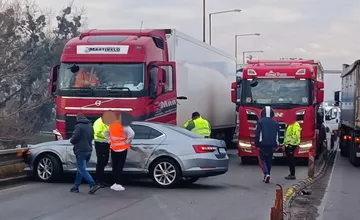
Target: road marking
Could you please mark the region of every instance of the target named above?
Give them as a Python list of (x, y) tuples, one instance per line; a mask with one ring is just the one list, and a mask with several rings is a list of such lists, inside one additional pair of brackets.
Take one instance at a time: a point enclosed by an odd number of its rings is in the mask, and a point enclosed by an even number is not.
[(23, 185), (22, 185), (9, 188), (2, 189), (0, 190), (0, 194), (1, 194), (11, 191), (18, 189), (24, 188), (25, 187), (29, 185), (27, 184)]
[(323, 218), (323, 215), (327, 200), (329, 188), (330, 188), (332, 178), (338, 157), (339, 151), (337, 151), (336, 154), (333, 166), (330, 175), (327, 186), (325, 190), (325, 192), (320, 205), (318, 208), (318, 217), (315, 219), (320, 220), (324, 219)]

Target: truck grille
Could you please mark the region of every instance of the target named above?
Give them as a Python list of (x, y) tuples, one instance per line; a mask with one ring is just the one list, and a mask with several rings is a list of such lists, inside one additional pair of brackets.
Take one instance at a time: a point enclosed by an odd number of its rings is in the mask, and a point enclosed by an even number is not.
[[(76, 120), (76, 115), (70, 115), (70, 114), (65, 116), (65, 129), (66, 139), (70, 139), (73, 134), (77, 119)], [(90, 121), (92, 125), (101, 115), (85, 115)]]

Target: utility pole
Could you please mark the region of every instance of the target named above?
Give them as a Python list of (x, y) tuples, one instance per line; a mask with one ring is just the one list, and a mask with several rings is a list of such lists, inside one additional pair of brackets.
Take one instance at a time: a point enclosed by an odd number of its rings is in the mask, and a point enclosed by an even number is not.
[(203, 6), (203, 42), (206, 42), (206, 33), (205, 35), (206, 29), (205, 31), (206, 26), (205, 25), (206, 19), (205, 4), (206, 0), (203, 0), (203, 4), (202, 2)]

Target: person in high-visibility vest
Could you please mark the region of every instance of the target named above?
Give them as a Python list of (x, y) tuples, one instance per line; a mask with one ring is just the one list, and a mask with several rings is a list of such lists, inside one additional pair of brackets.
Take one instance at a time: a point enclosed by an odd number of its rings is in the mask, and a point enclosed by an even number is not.
[(105, 137), (105, 132), (109, 127), (108, 125), (104, 123), (102, 117), (100, 117), (93, 123), (94, 137), (95, 147), (97, 159), (96, 168), (96, 180), (98, 184), (102, 187), (103, 187), (107, 184), (105, 184), (104, 174), (104, 170), (108, 163), (110, 151), (110, 146), (106, 138)]
[(97, 74), (94, 70), (94, 72), (91, 71), (91, 68), (84, 68), (78, 72), (75, 78), (75, 87), (81, 87), (92, 86), (96, 86), (100, 84)]
[(135, 133), (130, 126), (123, 126), (121, 123), (121, 115), (118, 115), (116, 121), (109, 126), (105, 133), (105, 136), (110, 144), (111, 153), (112, 171), (113, 176), (116, 182), (109, 188), (116, 191), (122, 191), (126, 189), (122, 186), (123, 178), (123, 168), (125, 163), (128, 150), (131, 146), (131, 142), (135, 135)]
[(289, 175), (284, 178), (286, 179), (296, 179), (295, 172), (295, 161), (294, 154), (296, 150), (296, 148), (300, 145), (301, 137), (301, 128), (300, 124), (296, 121), (296, 115), (294, 114), (290, 114), (286, 116), (285, 121), (286, 125), (287, 125), (284, 136), (284, 140), (283, 145), (285, 148), (286, 155), (287, 157), (290, 174)]
[(184, 125), (184, 128), (197, 134), (204, 136), (205, 138), (209, 138), (211, 134), (211, 127), (209, 122), (205, 119), (200, 116), (199, 112), (196, 112), (192, 113), (192, 118), (187, 121)]

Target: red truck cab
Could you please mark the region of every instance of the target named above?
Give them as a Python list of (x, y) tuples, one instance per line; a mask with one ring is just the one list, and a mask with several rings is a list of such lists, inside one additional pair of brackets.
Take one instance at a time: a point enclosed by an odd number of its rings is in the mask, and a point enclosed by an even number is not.
[[(133, 120), (154, 120), (174, 124), (176, 123), (176, 102), (177, 97), (175, 80), (176, 71), (174, 62), (169, 62), (166, 40), (166, 30), (92, 30), (84, 32), (78, 37), (72, 39), (65, 45), (61, 58), (61, 64), (52, 68), (49, 90), (56, 98), (56, 128), (62, 139), (67, 139), (71, 137), (76, 121), (76, 114), (82, 112), (93, 122), (106, 110), (111, 110), (131, 113)], [(85, 69), (90, 76), (95, 78), (95, 72), (99, 81), (98, 85), (90, 87), (75, 86), (76, 75)], [(158, 104), (166, 100), (167, 105), (162, 106)], [(172, 88), (167, 90), (167, 83), (171, 83)], [(168, 103), (169, 99), (175, 101), (175, 102)]]
[[(254, 145), (255, 134), (257, 121), (261, 118), (260, 113), (262, 108), (266, 106), (270, 106), (275, 110), (275, 115), (274, 119), (278, 121), (280, 129), (280, 146), (283, 142), (285, 129), (284, 117), (288, 114), (296, 114), (297, 120), (300, 124), (302, 129), (301, 134), (301, 144), (296, 148), (295, 157), (300, 158), (307, 158), (310, 147), (317, 148), (316, 114), (320, 103), (322, 103), (324, 95), (323, 70), (321, 64), (312, 60), (260, 60), (258, 61), (249, 61), (244, 68), (242, 77), (232, 84), (232, 101), (237, 104), (239, 117), (238, 148), (238, 154), (241, 158), (243, 164), (248, 163), (250, 159), (257, 156), (257, 152)], [(280, 158), (285, 156), (283, 151), (280, 147), (274, 154), (274, 158)]]

